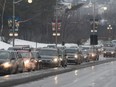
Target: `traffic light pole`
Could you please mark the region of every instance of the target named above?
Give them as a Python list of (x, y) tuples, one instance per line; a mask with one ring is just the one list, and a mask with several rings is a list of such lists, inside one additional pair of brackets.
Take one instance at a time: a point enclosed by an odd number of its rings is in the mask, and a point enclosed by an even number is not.
[(15, 29), (15, 0), (13, 0), (13, 24), (12, 28), (13, 32), (13, 39), (12, 37), (13, 41), (13, 48), (15, 44), (15, 35), (14, 37)]
[(55, 34), (56, 32), (55, 41), (56, 46), (57, 48), (57, 44), (58, 36), (57, 38), (58, 28), (58, 20), (57, 9), (58, 5), (57, 2), (59, 1), (56, 0), (56, 4), (55, 15)]
[(95, 35), (95, 15), (96, 17), (95, 10), (95, 0), (94, 0), (93, 9), (93, 35)]

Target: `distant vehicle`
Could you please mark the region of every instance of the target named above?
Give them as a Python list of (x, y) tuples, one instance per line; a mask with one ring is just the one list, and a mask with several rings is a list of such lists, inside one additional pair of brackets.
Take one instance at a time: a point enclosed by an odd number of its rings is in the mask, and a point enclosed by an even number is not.
[(18, 65), (19, 61), (18, 63), (17, 53), (14, 51), (12, 51), (0, 50), (0, 74), (10, 74), (17, 73), (18, 67)]
[(81, 48), (82, 54), (84, 56), (84, 60), (85, 62), (89, 62), (89, 51), (91, 48), (91, 46), (89, 45), (83, 45), (79, 48)]
[(113, 47), (113, 46), (112, 42), (106, 42), (102, 45), (105, 47)]
[(61, 59), (58, 53), (58, 50), (55, 48), (41, 48), (39, 51), (39, 53), (41, 57), (42, 62), (44, 66), (48, 66), (48, 65), (52, 67), (60, 67), (61, 65)]
[(80, 49), (74, 48), (66, 48), (65, 50), (66, 52), (68, 64), (69, 63), (81, 64), (83, 61), (83, 56), (81, 51), (78, 50)]
[(89, 51), (87, 50), (91, 49), (91, 46), (89, 45), (83, 45), (79, 48), (84, 51)]
[(116, 48), (114, 47), (105, 47), (104, 49), (103, 56), (106, 57), (116, 57)]
[(47, 45), (48, 48), (57, 48), (56, 45)]
[(88, 60), (90, 61), (94, 61), (99, 60), (99, 54), (97, 49), (93, 48), (89, 49), (88, 53), (89, 51), (88, 56)]
[(58, 53), (60, 58), (62, 67), (67, 67), (67, 59), (66, 55), (67, 57), (66, 53), (65, 48), (60, 48), (62, 49), (58, 49)]
[(116, 40), (113, 40), (111, 41), (113, 45), (114, 46), (116, 47)]
[(38, 70), (40, 68), (39, 63), (39, 62), (38, 58), (35, 58), (32, 53), (31, 51), (22, 50), (18, 50), (17, 52), (20, 57), (20, 61), (23, 62), (23, 71), (21, 72), (27, 71), (31, 71)]
[(82, 50), (82, 55), (84, 56), (84, 60), (85, 62), (89, 62), (89, 54), (88, 50)]
[(38, 69), (42, 69), (43, 67), (41, 57), (38, 51), (31, 51), (35, 59), (36, 57), (39, 61), (39, 65)]

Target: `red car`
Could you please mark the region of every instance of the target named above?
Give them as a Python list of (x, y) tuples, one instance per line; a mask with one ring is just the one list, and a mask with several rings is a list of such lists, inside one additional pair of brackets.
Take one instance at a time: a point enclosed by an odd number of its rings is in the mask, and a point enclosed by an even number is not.
[(19, 50), (17, 51), (18, 55), (19, 57), (20, 55), (20, 60), (23, 64), (23, 70), (21, 71), (32, 71), (40, 69), (39, 68), (39, 60), (33, 56), (32, 52), (31, 51), (23, 50)]

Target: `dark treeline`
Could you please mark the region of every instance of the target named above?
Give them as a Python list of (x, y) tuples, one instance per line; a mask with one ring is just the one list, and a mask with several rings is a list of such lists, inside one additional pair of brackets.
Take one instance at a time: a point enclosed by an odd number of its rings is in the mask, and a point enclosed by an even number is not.
[[(55, 42), (55, 38), (52, 35), (53, 31), (52, 30), (52, 24), (51, 24), (54, 18), (54, 16), (56, 1), (54, 0), (33, 0), (33, 3), (30, 4), (26, 1), (28, 0), (24, 0), (19, 3), (15, 4), (15, 13), (16, 19), (17, 17), (20, 22), (19, 31), (19, 35), (17, 38), (33, 41), (49, 43), (53, 43)], [(81, 6), (76, 10), (70, 11), (66, 13), (61, 11), (60, 14), (61, 14), (60, 17), (59, 17), (62, 23), (61, 30), (61, 36), (57, 38), (59, 43), (63, 41), (68, 42), (70, 42), (79, 43), (79, 42), (89, 38), (90, 34), (91, 27), (88, 15), (82, 15), (81, 12), (81, 7), (83, 6)], [(2, 30), (2, 26), (1, 29), (0, 34), (6, 38), (7, 40), (12, 38), (10, 37), (9, 36), (9, 32), (8, 19), (11, 18), (12, 18), (13, 6), (12, 0), (6, 0), (4, 16), (3, 15), (4, 20), (3, 22), (4, 26), (3, 27), (3, 32)], [(116, 12), (112, 10), (116, 9), (112, 7), (111, 9), (104, 13), (104, 17), (111, 22), (108, 23), (112, 23), (114, 29), (115, 27), (116, 20), (113, 20), (116, 19)], [(107, 28), (107, 25), (103, 26), (99, 26), (98, 35), (101, 37), (107, 37), (107, 33), (105, 29)], [(2, 21), (3, 5), (5, 0), (0, 0), (0, 17), (1, 21), (0, 22), (0, 27), (2, 23)], [(114, 39), (115, 37), (115, 35), (113, 34)], [(113, 17), (113, 19), (112, 19), (111, 17)], [(116, 31), (112, 32), (114, 33)], [(17, 1), (19, 0), (14, 0)], [(105, 34), (104, 32), (105, 30)]]

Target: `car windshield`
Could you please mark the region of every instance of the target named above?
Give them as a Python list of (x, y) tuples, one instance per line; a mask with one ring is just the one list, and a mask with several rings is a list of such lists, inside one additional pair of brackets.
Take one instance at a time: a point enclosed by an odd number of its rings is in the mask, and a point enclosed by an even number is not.
[(9, 56), (9, 52), (5, 51), (0, 51), (0, 59), (8, 59), (10, 55)]
[(40, 50), (39, 52), (40, 56), (44, 55), (53, 56), (57, 56), (58, 55), (57, 50)]
[(26, 58), (30, 57), (30, 53), (28, 52), (18, 52), (21, 54), (22, 58)]
[(76, 53), (77, 51), (77, 49), (66, 49), (66, 53)]

